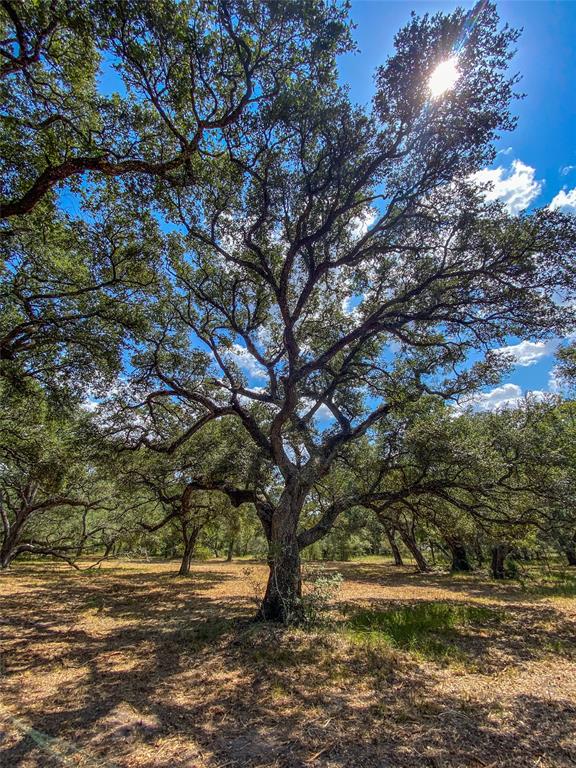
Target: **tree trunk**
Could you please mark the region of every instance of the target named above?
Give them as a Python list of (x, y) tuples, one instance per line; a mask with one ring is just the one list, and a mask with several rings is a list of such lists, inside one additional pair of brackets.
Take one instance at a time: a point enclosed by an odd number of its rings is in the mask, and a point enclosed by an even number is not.
[(179, 576), (188, 576), (190, 573), (190, 568), (199, 531), (196, 527), (189, 531), (187, 526), (183, 523), (182, 528), (184, 544), (184, 551), (179, 571)]
[(226, 562), (232, 562), (233, 556), (234, 543), (234, 539), (231, 539), (228, 544), (226, 560)]
[(400, 528), (399, 531), (402, 541), (415, 559), (419, 572), (429, 572), (430, 568), (423, 554), (419, 548), (413, 536), (407, 533)]
[(10, 531), (10, 523), (4, 507), (4, 500), (1, 490), (0, 492), (0, 522), (2, 525), (2, 541), (0, 545), (0, 569), (3, 570), (8, 568), (9, 563), (5, 555), (5, 551)]
[(477, 563), (481, 569), (484, 564), (484, 553), (481, 544), (476, 540), (474, 547), (474, 552)]
[(401, 554), (397, 544), (395, 540), (395, 530), (385, 527), (385, 531), (392, 553), (394, 558), (394, 562), (395, 566), (403, 566), (403, 562)]
[(23, 509), (19, 510), (12, 523), (10, 522), (4, 506), (4, 500), (0, 492), (0, 516), (1, 528), (3, 535), (2, 542), (0, 546), (0, 569), (3, 570), (7, 569), (16, 555), (18, 545), (21, 535), (22, 530), (29, 515), (25, 513)]
[(570, 538), (569, 538), (564, 549), (564, 552), (567, 560), (568, 566), (572, 567), (576, 566), (576, 533)]
[(268, 555), (269, 577), (264, 598), (256, 618), (265, 621), (280, 622), (286, 624), (297, 622), (301, 615), (301, 596), (302, 592), (300, 558), (300, 553), (297, 537), (297, 529), (299, 517), (305, 498), (305, 493), (286, 489), (283, 493), (277, 508), (274, 510), (269, 528), (266, 532), (268, 541)]
[(509, 547), (505, 544), (497, 544), (492, 548), (491, 565), (491, 572), (494, 579), (502, 579), (506, 578), (505, 569), (505, 559), (509, 552)]
[(7, 569), (16, 556), (18, 550), (19, 538), (18, 538), (20, 527), (14, 526), (5, 537), (0, 548), (0, 569), (3, 570)]
[(465, 546), (463, 544), (460, 540), (447, 537), (445, 537), (446, 542), (450, 550), (452, 558), (451, 569), (452, 572), (467, 572), (472, 570), (472, 569)]
[(8, 569), (11, 563), (12, 559), (12, 553), (8, 549), (3, 546), (0, 550), (0, 570), (4, 570)]

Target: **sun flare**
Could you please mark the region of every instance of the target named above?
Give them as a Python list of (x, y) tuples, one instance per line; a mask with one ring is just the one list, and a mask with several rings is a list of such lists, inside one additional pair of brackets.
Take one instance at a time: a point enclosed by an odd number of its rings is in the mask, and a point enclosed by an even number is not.
[(432, 73), (429, 79), (428, 84), (432, 97), (436, 98), (452, 88), (460, 77), (460, 73), (457, 66), (457, 61), (456, 57), (452, 57), (444, 61), (439, 64)]

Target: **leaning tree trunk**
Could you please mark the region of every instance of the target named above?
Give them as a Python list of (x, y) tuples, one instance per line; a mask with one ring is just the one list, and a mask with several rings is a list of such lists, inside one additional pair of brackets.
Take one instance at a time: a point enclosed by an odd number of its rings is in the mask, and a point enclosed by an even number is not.
[(430, 571), (430, 568), (423, 554), (419, 548), (413, 536), (404, 531), (400, 527), (399, 531), (402, 541), (411, 553), (415, 560), (419, 571), (424, 573)]
[(19, 552), (19, 545), (22, 539), (22, 534), (25, 523), (29, 515), (21, 511), (16, 517), (11, 525), (4, 510), (0, 508), (1, 520), (2, 518), (3, 538), (2, 543), (0, 546), (0, 569), (4, 570), (8, 568)]
[(403, 566), (403, 562), (401, 554), (398, 546), (395, 539), (395, 530), (385, 527), (385, 531), (392, 553), (394, 558), (394, 562), (395, 566)]
[(4, 570), (8, 568), (10, 563), (8, 556), (8, 542), (11, 530), (11, 526), (6, 512), (4, 506), (4, 501), (1, 491), (0, 494), (0, 522), (2, 525), (2, 541), (0, 545), (0, 570)]
[(451, 572), (467, 572), (472, 570), (468, 557), (467, 551), (463, 543), (458, 539), (454, 539), (449, 537), (445, 537), (446, 542), (450, 550), (452, 559), (451, 568)]
[(491, 563), (491, 572), (494, 579), (506, 579), (505, 566), (505, 560), (510, 550), (507, 544), (497, 544), (492, 548)]
[(4, 570), (8, 569), (12, 561), (14, 554), (5, 541), (0, 548), (0, 570)]
[(298, 521), (305, 497), (305, 493), (290, 491), (286, 489), (283, 494), (277, 507), (272, 514), (270, 525), (266, 533), (268, 541), (268, 556), (269, 576), (265, 594), (256, 619), (288, 624), (299, 620), (302, 611), (301, 600), (302, 591), (300, 553), (297, 537)]
[(195, 547), (199, 532), (199, 528), (194, 527), (190, 530), (184, 522), (182, 528), (184, 547), (183, 555), (180, 567), (178, 572), (180, 576), (188, 576), (190, 573), (190, 569)]
[(13, 550), (9, 526), (7, 526), (7, 530), (4, 531), (3, 538), (0, 547), (0, 570), (4, 570), (9, 567), (13, 556), (12, 550)]

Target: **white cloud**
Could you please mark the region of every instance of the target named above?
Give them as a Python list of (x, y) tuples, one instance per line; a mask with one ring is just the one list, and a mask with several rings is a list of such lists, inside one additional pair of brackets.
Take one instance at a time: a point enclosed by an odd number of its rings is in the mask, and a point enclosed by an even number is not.
[[(239, 395), (238, 399), (241, 405), (247, 408), (251, 407), (257, 402), (256, 398), (245, 395)], [(249, 386), (248, 391), (255, 394), (263, 394), (267, 393), (267, 387)], [(280, 409), (274, 404), (267, 403), (267, 408), (275, 410)]]
[(552, 393), (541, 390), (530, 390), (524, 393), (519, 385), (508, 382), (487, 392), (479, 392), (461, 399), (458, 404), (454, 407), (455, 415), (459, 415), (467, 409), (471, 408), (478, 411), (493, 411), (505, 408), (512, 408), (517, 407), (526, 396), (534, 400), (543, 400)]
[(560, 374), (558, 366), (554, 366), (549, 372), (548, 385), (549, 391), (556, 394), (561, 392), (563, 388), (563, 383)]
[(553, 198), (549, 206), (551, 210), (561, 209), (563, 211), (576, 213), (576, 188), (567, 191), (563, 189)]
[(248, 377), (259, 379), (265, 378), (267, 374), (264, 368), (252, 355), (246, 348), (236, 342), (226, 356), (233, 361)]
[[(314, 419), (321, 422), (334, 421), (335, 418), (330, 409), (325, 403), (321, 403), (314, 415)], [(317, 401), (311, 398), (303, 398), (297, 412), (303, 417), (315, 406)]]
[(574, 170), (576, 170), (576, 165), (567, 165), (560, 168), (560, 174), (564, 176), (568, 175), (570, 173)]
[(363, 297), (356, 294), (351, 295), (347, 296), (342, 300), (342, 309), (345, 314), (350, 316), (356, 321), (360, 320), (360, 315), (358, 305), (362, 302)]
[(533, 342), (526, 340), (515, 345), (505, 346), (495, 350), (496, 352), (512, 356), (516, 364), (524, 367), (532, 365), (536, 363), (542, 358), (552, 354), (557, 346), (557, 342), (553, 340), (544, 342)]
[(378, 213), (372, 208), (367, 208), (356, 216), (351, 219), (350, 222), (351, 232), (354, 239), (361, 239), (367, 232), (376, 219)]
[(479, 410), (488, 411), (515, 404), (521, 399), (522, 395), (521, 387), (512, 383), (508, 383), (487, 392), (480, 392), (473, 395), (460, 402), (460, 406), (477, 408)]
[(511, 146), (508, 146), (507, 148), (499, 150), (496, 154), (499, 155), (508, 155), (512, 153), (513, 149)]
[(472, 181), (480, 185), (490, 185), (484, 192), (487, 201), (502, 200), (510, 213), (516, 215), (529, 206), (532, 201), (539, 195), (542, 189), (542, 182), (535, 180), (535, 169), (519, 160), (513, 160), (510, 168), (498, 167), (494, 169), (482, 169), (471, 176)]
[(327, 405), (322, 403), (316, 412), (316, 418), (320, 420), (334, 420), (334, 416)]

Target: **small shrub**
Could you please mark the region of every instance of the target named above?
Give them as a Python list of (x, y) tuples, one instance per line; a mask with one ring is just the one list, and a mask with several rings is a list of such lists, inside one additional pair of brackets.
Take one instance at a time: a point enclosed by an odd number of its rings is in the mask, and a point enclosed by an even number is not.
[(316, 626), (326, 622), (330, 604), (340, 589), (343, 582), (343, 577), (341, 573), (333, 573), (321, 567), (303, 573), (303, 593), (298, 607), (301, 612), (301, 623), (308, 627)]
[(208, 548), (202, 545), (197, 545), (194, 549), (193, 559), (199, 561), (205, 561), (210, 560), (214, 556), (212, 551)]
[(149, 550), (143, 546), (136, 546), (132, 548), (121, 552), (116, 555), (116, 559), (123, 561), (141, 561), (150, 562), (151, 559)]
[(504, 575), (506, 579), (518, 579), (520, 575), (521, 571), (519, 563), (512, 557), (508, 556), (504, 562)]

